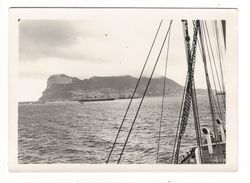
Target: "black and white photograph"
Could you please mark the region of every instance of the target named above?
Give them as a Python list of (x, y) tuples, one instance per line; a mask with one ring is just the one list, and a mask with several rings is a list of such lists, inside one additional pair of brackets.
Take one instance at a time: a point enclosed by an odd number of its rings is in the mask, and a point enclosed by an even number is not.
[(97, 8), (63, 9), (14, 9), (10, 11), (12, 31), (11, 41), (13, 54), (10, 66), (10, 90), (12, 98), (10, 100), (10, 126), (12, 147), (10, 147), (13, 164), (22, 166), (31, 165), (45, 166), (68, 165), (101, 165), (102, 169), (106, 167), (120, 165), (166, 167), (178, 170), (178, 166), (206, 167), (215, 170), (235, 169), (237, 146), (237, 74), (236, 70), (237, 64), (237, 17), (235, 12), (229, 9), (205, 10), (154, 8)]

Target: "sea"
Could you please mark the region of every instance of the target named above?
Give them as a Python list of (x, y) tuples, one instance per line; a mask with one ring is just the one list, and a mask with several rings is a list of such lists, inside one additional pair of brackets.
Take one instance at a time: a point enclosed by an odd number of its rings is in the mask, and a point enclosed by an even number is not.
[[(18, 162), (21, 164), (55, 164), (59, 163), (68, 164), (105, 164), (121, 123), (130, 99), (123, 99), (121, 100), (88, 102), (80, 103), (76, 101), (39, 103), (33, 104), (19, 104), (18, 109)], [(165, 97), (163, 110), (161, 110), (162, 105), (162, 97), (149, 97), (145, 98), (135, 122), (121, 158), (120, 163), (125, 164), (155, 164), (158, 153), (158, 163), (165, 164), (171, 163), (172, 154), (181, 105), (182, 96), (175, 96), (173, 97)], [(141, 98), (138, 98), (133, 100), (125, 121), (111, 155), (108, 163), (116, 163), (121, 153), (122, 148), (129, 131)], [(191, 110), (185, 134), (182, 141), (180, 153), (183, 154), (196, 144), (193, 116), (192, 110)], [(201, 127), (205, 127), (212, 128), (211, 123), (211, 117), (208, 96), (198, 96), (198, 102), (200, 121)], [(161, 121), (161, 111), (163, 116)], [(157, 148), (159, 142), (159, 149)], [(159, 130), (161, 135), (159, 136)]]

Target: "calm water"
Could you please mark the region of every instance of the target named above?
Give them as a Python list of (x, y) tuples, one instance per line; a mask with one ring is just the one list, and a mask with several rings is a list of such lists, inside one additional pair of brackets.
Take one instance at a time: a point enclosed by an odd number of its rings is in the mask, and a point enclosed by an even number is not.
[[(97, 102), (92, 102), (81, 104), (77, 102), (46, 103), (44, 104), (23, 104), (19, 105), (18, 133), (18, 157), (19, 163), (105, 163), (110, 150), (129, 101), (126, 99), (122, 100)], [(145, 98), (144, 103), (141, 109), (120, 163), (156, 163), (156, 156), (157, 142), (158, 138), (161, 101), (160, 97)], [(171, 97), (165, 99), (165, 104), (162, 127), (162, 135), (160, 143), (160, 163), (170, 163), (170, 159), (172, 151), (176, 130), (176, 126), (180, 109), (181, 97)], [(111, 163), (116, 161), (121, 150), (122, 145), (129, 130), (136, 109), (140, 99), (135, 99), (133, 102), (127, 118), (111, 158)], [(201, 126), (206, 126), (210, 120), (209, 107), (207, 97), (198, 97), (199, 112), (201, 119)], [(190, 146), (195, 145), (195, 136), (192, 118), (191, 114), (189, 122), (182, 144), (182, 152), (188, 150)]]

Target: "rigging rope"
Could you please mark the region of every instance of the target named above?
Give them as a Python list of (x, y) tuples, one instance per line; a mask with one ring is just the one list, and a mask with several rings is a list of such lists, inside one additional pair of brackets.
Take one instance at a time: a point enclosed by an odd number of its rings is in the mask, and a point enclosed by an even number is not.
[[(198, 42), (199, 48), (201, 55), (203, 54), (201, 50), (200, 42)], [(215, 101), (215, 106), (217, 111), (219, 111), (219, 109), (216, 102)], [(221, 120), (222, 118), (220, 112), (218, 112), (220, 117)], [(210, 63), (210, 68), (211, 66), (211, 61)], [(213, 78), (213, 80), (214, 80), (214, 79)], [(216, 90), (216, 89), (215, 88), (215, 90)]]
[(111, 149), (107, 159), (106, 162), (107, 163), (109, 162), (111, 155), (113, 151), (114, 147), (116, 143), (121, 130), (127, 115), (129, 109), (131, 105), (133, 99), (135, 95), (137, 89), (142, 77), (144, 71), (147, 64), (148, 60), (153, 48), (157, 37), (162, 24), (163, 20), (161, 20), (156, 33), (152, 43), (149, 51), (144, 64), (138, 80), (137, 81), (136, 86), (131, 97), (130, 101), (128, 105), (125, 113), (121, 124), (119, 128), (116, 136)]
[(199, 32), (201, 47), (201, 51), (204, 65), (206, 80), (208, 93), (210, 106), (212, 120), (214, 135), (215, 133), (215, 143), (219, 145), (219, 154), (221, 158), (221, 160), (223, 159), (222, 156), (221, 144), (217, 142), (219, 141), (219, 136), (218, 131), (216, 127), (216, 123), (215, 114), (213, 106), (213, 96), (211, 86), (209, 79), (208, 70), (207, 68), (206, 57), (204, 49), (203, 32), (201, 30), (202, 27), (199, 28)]
[[(219, 48), (218, 44), (217, 35), (215, 23), (214, 21), (212, 25), (213, 27), (213, 33), (215, 37), (215, 45), (218, 61), (219, 59), (219, 65), (221, 62), (221, 57)], [(224, 90), (222, 85), (224, 85), (222, 80), (220, 82), (221, 86), (221, 90), (222, 94), (224, 93)], [(221, 97), (223, 101), (224, 107), (226, 107), (225, 103), (225, 99), (224, 95), (220, 95), (222, 96)], [(223, 74), (220, 75), (223, 76)], [(222, 77), (220, 78), (222, 79)], [(222, 69), (221, 70), (222, 72)]]
[[(213, 51), (211, 51), (212, 57), (213, 62), (216, 74), (219, 87), (220, 91), (224, 92), (223, 91), (223, 89), (221, 85), (221, 81), (220, 81), (218, 72), (217, 65), (215, 62), (215, 57)], [(208, 29), (206, 21), (203, 23), (205, 24), (205, 28), (204, 28), (206, 31), (208, 38), (209, 44), (212, 50), (212, 46), (210, 36), (208, 32)], [(224, 100), (226, 100), (222, 97), (224, 104), (225, 102)], [(214, 32), (214, 36), (216, 36), (215, 33), (215, 29)]]
[[(223, 89), (222, 92), (225, 93), (224, 77), (223, 76), (222, 61), (223, 58), (221, 57), (223, 57), (222, 54), (221, 46), (219, 40), (220, 35), (219, 37), (218, 27), (217, 20), (215, 20), (215, 21), (216, 37), (218, 49), (219, 56), (219, 60), (221, 72), (222, 88)], [(224, 95), (221, 96), (224, 96), (224, 106), (226, 109), (225, 97)]]
[(188, 80), (188, 74), (187, 72), (185, 84), (183, 89), (183, 93), (181, 106), (179, 114), (178, 121), (176, 129), (176, 132), (174, 144), (172, 154), (171, 160), (171, 164), (173, 164), (174, 156), (174, 154), (176, 146), (180, 127), (181, 117), (182, 112), (184, 103), (184, 99), (186, 92), (186, 88)]
[[(199, 39), (198, 46), (199, 44), (199, 49), (202, 56), (203, 61), (205, 56), (204, 50), (201, 48), (201, 44)], [(210, 94), (210, 90), (211, 91), (208, 86), (211, 86), (210, 83), (207, 83), (207, 87), (208, 91), (209, 89), (208, 94), (209, 92), (208, 96), (210, 97), (211, 96), (213, 99), (213, 95), (211, 95)], [(216, 127), (214, 121), (213, 123), (212, 123), (213, 127), (214, 135), (216, 130)], [(207, 82), (207, 78), (208, 74), (205, 69), (206, 81)], [(211, 105), (213, 106), (213, 102), (210, 102), (210, 107), (211, 107)], [(215, 119), (215, 116), (214, 118), (212, 117), (212, 122), (213, 121), (213, 119)], [(212, 106), (212, 109), (210, 108), (210, 112), (211, 110), (212, 111), (213, 108)], [(212, 115), (213, 117), (213, 114), (215, 113), (211, 112)], [(212, 94), (212, 91), (211, 93)]]
[(193, 112), (194, 117), (194, 121), (196, 136), (198, 150), (201, 162), (202, 164), (203, 162), (203, 157), (201, 145), (202, 144), (201, 137), (201, 131), (200, 127), (199, 114), (197, 100), (195, 85), (195, 81), (193, 81), (192, 96)]
[[(197, 100), (195, 84), (195, 82), (193, 79), (193, 85), (191, 93), (192, 99), (194, 120), (195, 130), (197, 143), (198, 151), (201, 163), (203, 163), (203, 157), (201, 145), (202, 144), (201, 137), (201, 133), (199, 117), (198, 105)], [(195, 21), (193, 21), (193, 26), (195, 26)]]
[[(212, 74), (212, 78), (214, 86), (216, 92), (218, 91), (217, 88), (214, 74), (211, 58), (210, 49), (212, 53), (213, 51), (211, 47), (209, 47), (208, 42), (208, 38), (207, 34), (208, 34), (208, 30), (205, 28), (207, 28), (204, 23), (204, 20), (202, 23), (203, 30), (202, 28), (203, 31), (205, 43), (205, 45), (207, 49), (208, 58), (211, 72)], [(223, 121), (224, 121), (223, 119), (222, 112), (220, 104), (220, 101), (218, 95), (216, 95), (217, 103), (215, 101), (215, 106), (219, 114), (220, 119)], [(205, 31), (206, 29), (207, 31)]]
[(140, 110), (142, 104), (148, 88), (154, 73), (156, 67), (160, 57), (162, 51), (166, 41), (167, 37), (169, 34), (170, 29), (173, 21), (171, 19), (170, 24), (168, 30), (166, 34), (163, 42), (159, 53), (156, 61), (152, 71), (148, 82), (146, 86), (146, 88), (144, 92), (138, 108), (133, 121), (128, 134), (124, 144), (119, 158), (117, 163), (119, 164), (119, 162), (120, 162), (125, 149), (127, 143), (131, 133), (136, 120)]
[(178, 138), (176, 147), (176, 151), (174, 153), (174, 158), (173, 163), (177, 164), (178, 163), (179, 163), (178, 157), (179, 159), (179, 154), (181, 143), (182, 138), (185, 132), (188, 119), (190, 111), (192, 97), (192, 93), (194, 76), (194, 71), (196, 56), (196, 47), (198, 36), (199, 21), (197, 20), (195, 21), (193, 38), (192, 47), (192, 52), (190, 48), (190, 42), (189, 44), (190, 38), (188, 34), (188, 25), (187, 20), (182, 20), (184, 26), (185, 32), (186, 37), (185, 35), (186, 46), (188, 61), (188, 80), (186, 88), (184, 105), (180, 124), (180, 128), (179, 133), (177, 138)]
[(166, 81), (167, 69), (168, 59), (169, 53), (170, 39), (170, 35), (171, 31), (169, 31), (168, 41), (167, 48), (166, 62), (165, 65), (164, 78), (163, 89), (162, 102), (161, 107), (160, 122), (159, 127), (158, 142), (156, 158), (156, 163), (160, 162), (159, 161), (159, 153), (160, 145), (161, 133), (161, 129), (163, 118), (164, 102), (165, 95)]

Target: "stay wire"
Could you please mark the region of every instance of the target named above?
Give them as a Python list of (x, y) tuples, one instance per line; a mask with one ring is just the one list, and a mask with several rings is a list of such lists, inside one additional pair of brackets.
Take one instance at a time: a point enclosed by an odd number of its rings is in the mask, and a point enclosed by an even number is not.
[[(216, 29), (215, 22), (213, 22), (213, 28), (216, 44), (215, 42), (216, 46), (216, 49), (218, 57), (219, 63), (220, 63), (221, 71), (222, 72), (221, 60), (221, 56), (218, 44), (219, 43), (217, 37), (217, 33)], [(220, 83), (221, 85), (220, 90), (223, 92), (225, 92), (223, 87), (224, 83), (223, 85), (224, 81), (223, 83), (223, 73), (221, 73), (221, 79)], [(226, 107), (225, 102), (225, 98), (222, 94), (222, 98), (224, 105), (225, 109)], [(218, 78), (220, 77), (218, 76), (217, 76)]]
[(215, 135), (217, 138), (217, 132), (216, 127), (214, 122), (215, 120), (215, 118), (213, 110), (213, 102), (211, 100), (212, 98), (211, 87), (209, 79), (209, 76), (207, 70), (207, 65), (205, 52), (204, 47), (200, 46), (205, 44), (202, 44), (203, 39), (202, 39), (204, 35), (202, 34), (203, 32), (204, 31), (200, 30), (201, 32), (200, 37), (200, 41), (198, 42), (201, 55), (202, 55), (202, 59), (204, 64), (205, 72), (207, 87), (209, 100), (210, 102), (210, 107), (212, 119), (213, 129)]
[[(207, 39), (208, 35), (207, 37), (208, 32), (204, 30), (207, 28), (203, 25), (205, 25), (204, 22), (202, 22), (204, 35), (205, 45), (207, 47), (207, 51), (209, 63), (212, 75), (212, 78), (215, 90), (217, 93), (217, 88), (215, 78), (213, 69), (212, 65), (210, 52), (209, 50), (213, 51), (212, 50), (212, 49), (213, 48), (209, 47), (208, 42), (208, 37)], [(223, 120), (222, 115), (222, 111), (220, 105), (220, 101), (218, 97), (218, 95), (216, 95), (217, 103), (215, 102), (216, 107), (219, 115), (221, 119), (222, 120)]]
[[(214, 96), (213, 94), (212, 97), (212, 98), (215, 105), (217, 111), (218, 111), (218, 107), (215, 101)], [(201, 55), (203, 55), (203, 52), (200, 45), (200, 42), (198, 42), (199, 48)], [(215, 129), (214, 123), (213, 125), (213, 129)], [(215, 133), (215, 132), (214, 131), (214, 133)]]
[[(212, 58), (216, 74), (216, 76), (218, 83), (220, 91), (223, 91), (221, 84), (220, 78), (218, 72), (217, 66), (215, 62), (215, 57), (213, 52), (212, 47), (210, 36), (208, 32), (208, 27), (206, 21), (204, 22), (205, 26), (205, 29), (208, 36), (209, 46), (210, 44)], [(216, 36), (215, 31), (214, 32), (214, 36)]]
[[(220, 36), (219, 34), (217, 20), (215, 20), (215, 21), (216, 37), (218, 49), (219, 55), (220, 56), (219, 59), (221, 74), (222, 86), (223, 90), (222, 90), (224, 94), (225, 92), (224, 78), (223, 73), (222, 62), (223, 58), (221, 46), (219, 39), (220, 41)], [(225, 100), (225, 95), (224, 97), (224, 103), (226, 109)]]
[(116, 136), (111, 149), (107, 159), (106, 161), (106, 165), (109, 162), (111, 155), (113, 151), (114, 147), (116, 143), (121, 130), (125, 120), (130, 107), (133, 99), (134, 97), (140, 82), (146, 66), (150, 55), (154, 46), (155, 42), (157, 37), (162, 24), (163, 20), (161, 20), (156, 33), (152, 43), (149, 51), (144, 64), (138, 80), (137, 81), (135, 88), (131, 97), (130, 101), (128, 105), (125, 113), (121, 124), (118, 130), (118, 132)]
[(186, 78), (185, 84), (183, 88), (183, 92), (182, 101), (179, 114), (177, 126), (176, 128), (177, 128), (174, 142), (173, 151), (172, 150), (171, 164), (173, 164), (174, 157), (175, 151), (177, 140), (178, 135), (179, 133), (181, 118), (182, 110), (183, 112), (184, 99), (186, 92), (186, 88), (188, 80), (188, 75), (187, 73)]
[[(196, 134), (197, 140), (197, 145), (199, 152), (199, 154), (201, 161), (202, 164), (204, 162), (203, 158), (203, 154), (201, 146), (202, 145), (201, 136), (200, 124), (199, 113), (197, 99), (196, 89), (195, 85), (195, 81), (193, 81), (193, 87), (192, 91), (193, 101), (192, 99), (193, 103), (193, 106), (194, 120)], [(195, 111), (197, 112), (194, 112)]]
[(219, 147), (219, 149), (221, 160), (222, 158), (222, 153), (221, 144), (218, 142), (219, 138), (218, 130), (217, 130), (215, 122), (215, 116), (213, 106), (213, 94), (211, 90), (211, 85), (209, 79), (209, 77), (207, 69), (207, 65), (205, 52), (202, 50), (204, 50), (203, 33), (200, 28), (200, 35), (201, 51), (202, 57), (204, 65), (205, 72), (206, 78), (207, 87), (208, 93), (209, 98), (210, 106), (212, 121), (213, 129), (215, 136), (215, 141), (216, 145), (220, 146)]
[(169, 51), (170, 39), (171, 31), (170, 29), (168, 39), (167, 52), (166, 59), (165, 68), (164, 77), (163, 92), (162, 100), (161, 109), (160, 122), (159, 127), (158, 142), (157, 150), (156, 163), (160, 162), (159, 161), (159, 152), (160, 146), (161, 134), (161, 130), (163, 118), (164, 103), (165, 95), (166, 81), (167, 69), (168, 61)]
[[(188, 72), (186, 75), (186, 79), (185, 84), (183, 88), (183, 93), (181, 105), (179, 113), (178, 121), (176, 129), (175, 139), (174, 141), (172, 155), (171, 160), (171, 164), (175, 163), (174, 162), (174, 157), (177, 143), (178, 135), (180, 130), (181, 122), (182, 112), (184, 109), (184, 104), (185, 100), (184, 99), (186, 94), (186, 90), (188, 81)], [(186, 32), (187, 36), (189, 36), (188, 33), (188, 31)], [(183, 31), (185, 31), (184, 29)], [(185, 36), (185, 33), (184, 34)]]
[[(193, 84), (191, 92), (192, 100), (193, 111), (194, 119), (195, 130), (196, 134), (197, 141), (197, 145), (199, 152), (199, 154), (200, 158), (202, 164), (203, 162), (203, 154), (201, 146), (202, 144), (201, 136), (200, 123), (199, 113), (198, 106), (197, 97), (196, 93), (195, 80), (193, 80)], [(195, 20), (193, 20), (193, 26), (195, 26)], [(199, 45), (199, 41), (197, 41), (198, 43)]]
[[(216, 102), (215, 104), (216, 110), (219, 111), (217, 104)], [(201, 50), (200, 43), (198, 41), (199, 49)], [(199, 51), (201, 52), (203, 51)], [(219, 114), (219, 116), (220, 116), (220, 115)]]
[[(181, 121), (178, 138), (177, 141), (175, 152), (173, 152), (174, 158), (174, 163), (179, 163), (178, 158), (179, 160), (179, 154), (181, 146), (181, 141), (186, 129), (189, 114), (192, 103), (192, 93), (194, 77), (194, 68), (196, 57), (196, 47), (198, 36), (197, 38), (198, 34), (199, 21), (197, 20), (195, 21), (195, 25), (193, 28), (194, 33), (193, 36), (192, 47), (190, 50), (190, 38), (188, 34), (188, 25), (187, 20), (183, 20), (183, 26), (185, 41), (186, 52), (188, 63), (188, 76), (187, 74), (188, 79), (185, 96), (184, 106), (181, 115)], [(173, 164), (173, 159), (172, 162)]]
[(126, 140), (124, 144), (119, 158), (117, 162), (117, 164), (119, 164), (121, 160), (123, 154), (129, 138), (131, 133), (136, 120), (140, 110), (142, 104), (146, 94), (148, 88), (150, 83), (156, 67), (160, 57), (162, 51), (166, 41), (167, 37), (169, 34), (169, 33), (173, 20), (171, 20), (170, 23), (168, 30), (166, 34), (163, 42), (159, 53), (156, 61), (152, 71), (148, 82), (146, 86), (146, 88), (144, 92), (138, 108), (133, 121), (128, 134)]

